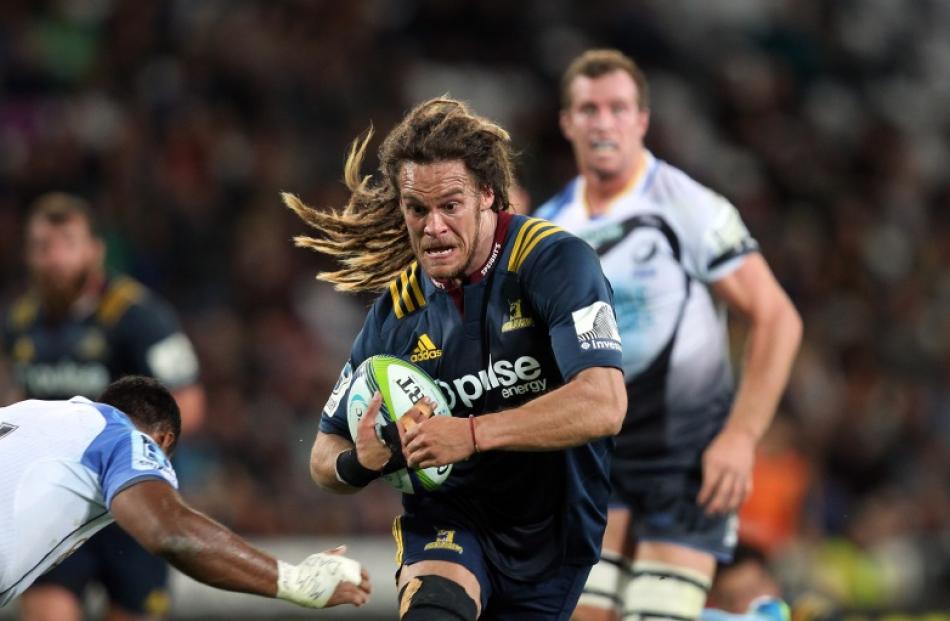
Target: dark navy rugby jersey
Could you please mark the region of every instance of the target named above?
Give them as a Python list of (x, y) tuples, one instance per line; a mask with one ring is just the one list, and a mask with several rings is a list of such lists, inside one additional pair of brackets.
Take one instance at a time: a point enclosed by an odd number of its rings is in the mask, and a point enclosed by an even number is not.
[(84, 313), (74, 313), (55, 321), (47, 320), (36, 296), (30, 292), (16, 300), (3, 320), (1, 345), (4, 354), (12, 364), (18, 384), (28, 398), (51, 400), (67, 399), (77, 395), (95, 399), (111, 381), (128, 374), (140, 374), (154, 377), (173, 390), (197, 382), (198, 363), (190, 342), (181, 330), (172, 309), (137, 281), (124, 276), (107, 279), (97, 308)]
[[(564, 384), (583, 369), (600, 366), (621, 368), (621, 347), (612, 306), (612, 292), (595, 253), (586, 243), (546, 221), (501, 213), (493, 252), (476, 281), (461, 287), (462, 305), (453, 302), (453, 294), (438, 287), (414, 261), (373, 304), (340, 379), (345, 385), (352, 370), (370, 355), (385, 353), (413, 361), (427, 371), (442, 388), (455, 416), (479, 415), (512, 408)], [(456, 464), (449, 479), (436, 492), (402, 496), (406, 512), (436, 521), (460, 524), (475, 529), (493, 566), (513, 578), (528, 579), (542, 577), (564, 562), (589, 563), (596, 561), (606, 520), (610, 440), (606, 437), (572, 449), (546, 452), (489, 451)], [(350, 438), (345, 413), (345, 387), (339, 385), (321, 417), (320, 430)]]

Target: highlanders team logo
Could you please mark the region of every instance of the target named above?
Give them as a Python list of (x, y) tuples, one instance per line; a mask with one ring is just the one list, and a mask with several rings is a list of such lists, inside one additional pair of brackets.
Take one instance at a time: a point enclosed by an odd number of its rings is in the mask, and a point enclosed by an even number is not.
[(437, 536), (435, 541), (428, 543), (424, 546), (424, 550), (441, 549), (453, 551), (462, 554), (463, 551), (463, 547), (454, 542), (455, 530), (451, 530), (437, 529)]
[(103, 357), (107, 349), (107, 344), (104, 335), (100, 330), (94, 329), (88, 329), (77, 345), (76, 351), (78, 356), (85, 360), (99, 360)]
[(534, 321), (532, 317), (523, 317), (522, 304), (522, 299), (513, 301), (509, 302), (509, 307), (508, 320), (503, 323), (501, 328), (502, 332), (506, 332), (534, 326)]
[(13, 360), (19, 363), (25, 363), (31, 361), (35, 356), (36, 351), (32, 339), (26, 336), (21, 336), (16, 341), (13, 348), (12, 353)]

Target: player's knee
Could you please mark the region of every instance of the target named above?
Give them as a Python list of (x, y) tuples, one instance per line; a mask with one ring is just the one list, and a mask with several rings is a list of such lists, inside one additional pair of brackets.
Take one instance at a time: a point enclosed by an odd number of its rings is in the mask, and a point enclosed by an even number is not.
[(462, 586), (451, 580), (435, 575), (422, 575), (411, 579), (401, 589), (399, 598), (400, 608), (400, 620), (405, 621), (475, 621), (477, 614), (477, 605)]
[(20, 621), (81, 621), (83, 617), (82, 605), (80, 601), (72, 591), (56, 585), (38, 585), (26, 590), (20, 599)]
[(658, 562), (638, 562), (633, 564), (633, 578), (627, 586), (624, 595), (624, 619), (634, 621), (648, 618), (652, 621), (667, 619), (680, 621), (697, 619), (702, 611), (710, 585), (710, 579), (700, 572), (666, 563)]

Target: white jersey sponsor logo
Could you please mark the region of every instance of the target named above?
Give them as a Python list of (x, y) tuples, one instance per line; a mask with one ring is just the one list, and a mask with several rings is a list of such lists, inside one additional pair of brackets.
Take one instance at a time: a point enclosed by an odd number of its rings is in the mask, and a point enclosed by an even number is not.
[(450, 381), (436, 380), (446, 396), (450, 409), (454, 409), (457, 400), (470, 409), (478, 399), (492, 390), (500, 389), (504, 400), (518, 395), (543, 393), (547, 388), (547, 379), (541, 376), (541, 366), (538, 360), (530, 356), (522, 356), (512, 361), (502, 359), (494, 362), (489, 358), (488, 368), (480, 370), (477, 374), (467, 374)]
[(177, 488), (177, 477), (170, 462), (155, 442), (145, 434), (134, 429), (131, 433), (131, 466), (134, 471), (159, 471), (161, 475)]
[(334, 416), (341, 400), (346, 393), (352, 381), (353, 372), (351, 364), (347, 362), (342, 370), (340, 375), (327, 402), (324, 407), (324, 413), (329, 417)]
[(598, 301), (586, 307), (572, 313), (572, 317), (575, 329), (580, 346), (583, 350), (595, 350), (610, 349), (618, 351), (622, 351), (619, 333), (613, 310), (610, 305), (602, 301)]
[(64, 361), (53, 364), (34, 364), (22, 367), (20, 371), (23, 382), (26, 386), (29, 393), (41, 397), (81, 394), (94, 395), (99, 394), (109, 383), (110, 375), (106, 366), (99, 362), (83, 362)]
[(179, 332), (171, 335), (151, 346), (146, 353), (146, 359), (156, 379), (170, 386), (180, 386), (193, 379), (198, 374), (198, 360), (191, 343), (185, 335)]

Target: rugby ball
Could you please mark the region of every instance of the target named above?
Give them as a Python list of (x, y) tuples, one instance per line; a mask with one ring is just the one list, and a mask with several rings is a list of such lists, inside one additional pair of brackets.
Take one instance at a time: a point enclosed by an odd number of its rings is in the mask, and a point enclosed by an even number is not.
[[(451, 411), (441, 390), (426, 372), (412, 363), (390, 355), (375, 355), (365, 360), (354, 372), (347, 398), (347, 420), (351, 437), (356, 438), (358, 424), (364, 415), (375, 392), (380, 391), (382, 401), (376, 424), (378, 428), (396, 424), (398, 419), (418, 401), (427, 396), (436, 406), (433, 415), (451, 416)], [(440, 486), (451, 473), (452, 464), (442, 466), (417, 469), (405, 468), (383, 476), (383, 480), (400, 492), (410, 494), (433, 490)]]

